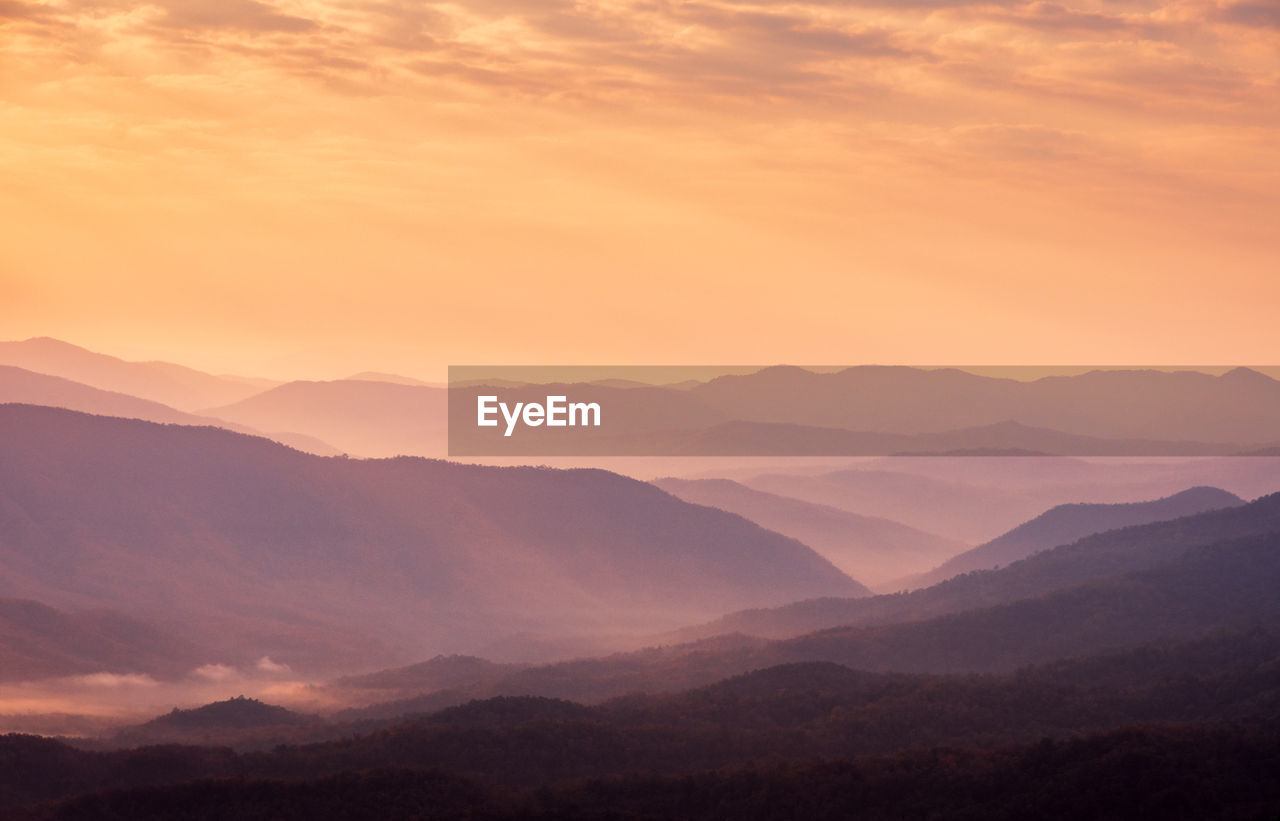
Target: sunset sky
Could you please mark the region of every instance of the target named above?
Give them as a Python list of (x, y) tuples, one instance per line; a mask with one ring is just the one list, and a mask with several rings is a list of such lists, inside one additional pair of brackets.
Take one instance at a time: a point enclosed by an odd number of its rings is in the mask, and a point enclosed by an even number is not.
[(1098, 1), (828, 0), (817, 2), (466, 0), (460, 2), (195, 0), (0, 2), (0, 339), (48, 335), (128, 358), (164, 358), (218, 371), (327, 378), (372, 368), (440, 379), (447, 363), (1018, 363), (1278, 364), (1280, 350), (1280, 5), (1273, 0)]

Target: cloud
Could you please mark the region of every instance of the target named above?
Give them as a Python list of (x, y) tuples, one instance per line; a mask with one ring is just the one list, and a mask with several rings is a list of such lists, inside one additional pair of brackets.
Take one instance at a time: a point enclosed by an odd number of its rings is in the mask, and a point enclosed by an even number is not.
[(1217, 18), (1226, 22), (1249, 27), (1280, 29), (1280, 6), (1275, 2), (1238, 2), (1219, 8)]
[(47, 7), (38, 4), (23, 2), (19, 0), (0, 0), (0, 22), (7, 20), (47, 20), (53, 18)]
[(260, 671), (273, 674), (286, 673), (290, 672), (291, 668), (286, 664), (274, 662), (269, 656), (263, 656), (256, 664), (256, 668)]
[(262, 33), (288, 32), (295, 33), (315, 29), (317, 24), (311, 20), (283, 13), (272, 6), (256, 0), (164, 0), (158, 5), (165, 10), (164, 24), (175, 28), (194, 29), (217, 28)]
[(149, 675), (133, 673), (127, 674), (119, 674), (107, 672), (102, 672), (79, 676), (69, 677), (65, 681), (92, 688), (105, 688), (154, 687), (159, 683)]
[(233, 679), (238, 676), (238, 672), (235, 667), (217, 663), (213, 663), (200, 666), (191, 672), (194, 677), (201, 678), (210, 681), (219, 682)]

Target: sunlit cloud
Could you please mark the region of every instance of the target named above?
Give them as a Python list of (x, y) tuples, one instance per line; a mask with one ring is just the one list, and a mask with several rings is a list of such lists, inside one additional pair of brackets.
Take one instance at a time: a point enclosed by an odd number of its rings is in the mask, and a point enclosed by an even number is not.
[(277, 663), (267, 656), (264, 656), (257, 662), (256, 667), (259, 671), (267, 673), (276, 674), (286, 673), (290, 672), (290, 668), (287, 664)]
[[(1274, 4), (1220, 0), (828, 0), (780, 4), (761, 0), (636, 1), (180, 0), (0, 0), (0, 216), (16, 229), (0, 256), (12, 332), (113, 340), (172, 357), (175, 340), (226, 368), (260, 364), (260, 348), (332, 346), (351, 353), (406, 349), (401, 363), (362, 353), (354, 369), (412, 367), (429, 350), (438, 366), (488, 335), (499, 359), (509, 345), (540, 358), (572, 357), (583, 332), (613, 337), (598, 353), (615, 358), (752, 359), (741, 322), (771, 323), (783, 309), (807, 321), (776, 336), (797, 347), (754, 358), (826, 361), (857, 325), (860, 355), (920, 357), (962, 321), (950, 313), (1006, 279), (996, 268), (1036, 266), (1048, 291), (1005, 313), (1004, 335), (1062, 326), (1058, 347), (1071, 348), (1080, 310), (1102, 301), (1132, 318), (1145, 315), (1133, 271), (1158, 266), (1171, 304), (1189, 306), (1270, 288), (1278, 241), (1264, 216), (1280, 207), (1280, 73)], [(1267, 338), (1257, 298), (1216, 337), (1246, 347)], [(1117, 328), (1096, 356), (1138, 339), (1169, 355), (1185, 341), (1158, 327), (1123, 333)], [(640, 341), (654, 321), (674, 327), (716, 326), (653, 351)], [(1221, 265), (1223, 247), (1232, 249), (1226, 289), (1206, 295), (1202, 270)], [(586, 325), (528, 349), (534, 329), (555, 321)], [(610, 321), (583, 315), (589, 298), (626, 307)], [(866, 315), (839, 316), (829, 295), (846, 293)], [(447, 315), (421, 323), (425, 304)]]
[(206, 664), (197, 668), (192, 671), (192, 675), (197, 678), (215, 682), (222, 682), (237, 678), (239, 674), (236, 668), (228, 665), (220, 664)]
[(157, 686), (158, 682), (149, 675), (133, 673), (123, 674), (102, 672), (73, 677), (66, 680), (71, 684), (92, 688), (147, 688)]

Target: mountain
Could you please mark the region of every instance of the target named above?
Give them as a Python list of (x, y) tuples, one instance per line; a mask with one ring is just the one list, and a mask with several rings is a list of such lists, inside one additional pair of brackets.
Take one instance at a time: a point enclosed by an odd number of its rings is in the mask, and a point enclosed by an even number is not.
[[(251, 427), (228, 422), (221, 419), (182, 412), (163, 404), (120, 393), (106, 391), (66, 379), (10, 366), (0, 365), (0, 402), (52, 406), (98, 415), (140, 419), (167, 424), (206, 425), (222, 427), (252, 435), (265, 435)], [(339, 452), (319, 439), (295, 433), (276, 431), (268, 436), (293, 448), (320, 455), (334, 455)]]
[(214, 424), (216, 420), (180, 411), (161, 403), (117, 392), (103, 390), (64, 378), (35, 372), (14, 366), (0, 365), (0, 402), (47, 405), (101, 415), (143, 419), (154, 422), (191, 425)]
[[(595, 443), (580, 436), (571, 443), (575, 452), (675, 454), (685, 456), (731, 456), (754, 455), (801, 456), (879, 456), (912, 455), (971, 456), (1222, 456), (1251, 451), (1251, 447), (1232, 442), (1213, 443), (1193, 440), (1164, 441), (1146, 438), (1082, 436), (1042, 427), (1033, 427), (1011, 420), (938, 432), (911, 434), (860, 431), (795, 423), (734, 420), (700, 428), (681, 429), (656, 435), (638, 435), (633, 430), (598, 436)], [(551, 453), (567, 452), (558, 448)]]
[(212, 416), (260, 429), (295, 430), (319, 438), (352, 455), (364, 457), (385, 457), (403, 455), (442, 457), (448, 452), (446, 406), (447, 390), (443, 388), (371, 380), (362, 378), (324, 382), (306, 381), (289, 382), (230, 405), (208, 408), (204, 412)]
[[(974, 821), (996, 821), (1158, 817), (1170, 821), (1273, 819), (1280, 807), (1280, 783), (1271, 775), (1280, 752), (1280, 732), (1269, 718), (1244, 726), (1139, 724), (1054, 740), (1046, 736), (1017, 745), (922, 745), (874, 755), (819, 757), (808, 742), (823, 735), (820, 718), (791, 733), (779, 730), (750, 737), (731, 728), (697, 734), (667, 725), (641, 735), (594, 722), (590, 714), (569, 720), (537, 717), (529, 706), (524, 722), (491, 728), (415, 728), (349, 744), (346, 761), (323, 745), (238, 756), (208, 748), (154, 748), (94, 754), (48, 739), (18, 736), (2, 740), (1, 753), (26, 765), (3, 793), (11, 821), (96, 821), (107, 817), (144, 821), (225, 817), (296, 821), (330, 817), (366, 821), (389, 818), (478, 819), (646, 819), (650, 821), (839, 821), (853, 817), (873, 821), (942, 817)], [(836, 719), (826, 724), (857, 742), (864, 728)], [(787, 758), (766, 748), (770, 742), (786, 750)]]
[(861, 599), (830, 598), (797, 602), (777, 608), (747, 610), (665, 636), (666, 641), (691, 641), (735, 632), (778, 639), (841, 626), (868, 626), (919, 620), (1031, 598), (1119, 574), (1149, 569), (1192, 548), (1229, 540), (1280, 532), (1280, 492), (1243, 505), (1213, 510), (1168, 521), (1127, 527), (1088, 536), (1074, 543), (1044, 551), (996, 570), (970, 572), (920, 590)]
[(123, 613), (101, 609), (78, 612), (64, 612), (34, 601), (7, 598), (0, 600), (0, 682), (18, 682), (66, 676), (103, 673), (126, 674), (144, 670), (163, 675), (180, 675), (203, 663), (207, 657), (204, 649), (158, 625), (137, 619)]
[(368, 381), (426, 387), (445, 387), (444, 385), (431, 383), (410, 377), (382, 372), (365, 371), (348, 376), (344, 381)]
[(319, 717), (296, 712), (251, 698), (238, 696), (190, 709), (176, 709), (144, 723), (119, 729), (100, 742), (90, 745), (95, 747), (118, 748), (166, 744), (198, 744), (234, 747), (239, 750), (254, 750), (269, 749), (284, 743), (300, 743), (325, 737), (329, 729)]
[(859, 515), (840, 509), (756, 490), (728, 479), (707, 479), (693, 480), (665, 478), (652, 483), (687, 501), (719, 508), (745, 517), (764, 527), (793, 537), (807, 544), (848, 574), (872, 586), (910, 574), (908, 568), (917, 567), (957, 555), (967, 547), (965, 543), (938, 536), (883, 518)]
[(802, 544), (725, 512), (686, 503), (650, 485), (603, 471), (483, 467), (414, 458), (369, 461), (312, 456), (260, 439), (211, 428), (164, 425), (23, 405), (2, 405), (0, 423), (0, 595), (30, 598), (61, 607), (119, 607), (216, 632), (245, 654), (264, 655), (295, 667), (339, 666), (335, 641), (374, 664), (379, 642), (418, 656), (457, 651), (518, 631), (651, 632), (750, 605), (767, 605), (824, 595), (857, 596), (868, 592)]
[(986, 541), (1033, 517), (1052, 505), (1074, 500), (1060, 498), (1060, 491), (1052, 486), (1028, 488), (1002, 487), (871, 468), (855, 468), (814, 475), (766, 473), (747, 478), (744, 482), (750, 488), (841, 509), (855, 514), (890, 519), (924, 531), (971, 543)]
[(52, 338), (34, 338), (22, 341), (0, 342), (0, 363), (71, 380), (104, 390), (131, 395), (188, 411), (210, 406), (235, 402), (267, 389), (276, 383), (269, 380), (230, 376), (216, 376), (176, 364), (161, 362), (131, 362), (91, 351)]
[(1275, 445), (1280, 439), (1280, 382), (1249, 368), (1238, 368), (1217, 376), (1200, 372), (1129, 369), (1097, 370), (1074, 376), (1053, 376), (1027, 381), (981, 376), (953, 368), (927, 369), (860, 365), (834, 373), (817, 373), (794, 367), (771, 367), (751, 374), (720, 376), (690, 391), (701, 402), (739, 420), (805, 425), (882, 433), (921, 434), (982, 427), (1014, 420), (1022, 425), (1088, 437), (1204, 442), (1233, 442)]
[(222, 729), (244, 729), (305, 724), (314, 719), (281, 707), (264, 703), (258, 700), (239, 696), (227, 700), (211, 703), (198, 708), (183, 710), (176, 708), (171, 712), (145, 723), (140, 727), (152, 730), (184, 731)]
[[(1280, 796), (1272, 771), (1280, 742), (1277, 632), (1258, 627), (1023, 669), (1014, 674), (975, 676), (870, 673), (824, 662), (778, 664), (681, 691), (628, 695), (590, 706), (546, 697), (495, 697), (364, 730), (331, 724), (329, 740), (236, 753), (226, 748), (175, 746), (92, 752), (51, 739), (12, 735), (0, 738), (0, 757), (21, 764), (0, 770), (0, 810), (16, 818), (331, 817), (339, 807), (343, 817), (482, 817), (829, 818), (861, 817), (870, 805), (880, 818), (919, 817), (1022, 818), (1034, 806), (1036, 817), (1095, 817), (1099, 791), (1113, 791), (1108, 806), (1161, 807), (1161, 817), (1269, 817)], [(197, 727), (225, 728), (224, 716), (300, 721), (306, 718), (242, 698), (190, 711), (177, 711), (152, 723), (199, 717)], [(116, 790), (60, 805), (21, 807), (99, 790)], [(457, 790), (458, 774), (474, 780), (469, 790)], [(266, 726), (264, 735), (301, 724)]]
[(977, 672), (1008, 671), (1030, 664), (1114, 651), (1160, 639), (1194, 637), (1211, 630), (1246, 628), (1252, 624), (1280, 624), (1280, 531), (1193, 549), (1172, 562), (1037, 597), (917, 622), (862, 628), (837, 628), (785, 641), (769, 648), (768, 655), (782, 659), (832, 661), (861, 669), (915, 672)]
[(830, 662), (865, 671), (924, 673), (1009, 673), (1027, 665), (1120, 652), (1158, 641), (1197, 640), (1215, 631), (1238, 632), (1259, 625), (1280, 627), (1280, 535), (1280, 531), (1190, 549), (1148, 569), (1118, 574), (1044, 594), (937, 616), (861, 626), (842, 626), (775, 640), (732, 635), (608, 656), (500, 671), (414, 699), (354, 712), (350, 715), (385, 716), (394, 705), (402, 712), (422, 707), (435, 708), (493, 696), (538, 696), (597, 702), (631, 693), (659, 693), (699, 686), (756, 669), (791, 663)]
[(1147, 502), (1112, 504), (1071, 504), (1057, 506), (995, 539), (951, 558), (933, 570), (904, 580), (900, 587), (905, 589), (927, 587), (965, 572), (995, 568), (1059, 545), (1072, 543), (1090, 534), (1130, 526), (1177, 518), (1214, 509), (1237, 506), (1244, 503), (1239, 497), (1216, 488), (1196, 487), (1168, 497)]

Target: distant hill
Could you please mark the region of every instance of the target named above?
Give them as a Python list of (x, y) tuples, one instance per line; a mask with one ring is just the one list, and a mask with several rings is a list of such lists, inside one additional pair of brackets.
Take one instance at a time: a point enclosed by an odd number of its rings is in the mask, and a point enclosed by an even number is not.
[(194, 744), (225, 746), (247, 751), (269, 749), (285, 743), (301, 743), (331, 736), (328, 724), (316, 716), (299, 713), (251, 698), (238, 696), (190, 709), (176, 709), (144, 723), (119, 729), (105, 738), (94, 742), (84, 742), (87, 746), (106, 749), (155, 745)]
[[(504, 401), (527, 400), (553, 391), (600, 402), (611, 418), (607, 427), (575, 431), (572, 436), (543, 426), (509, 438), (501, 432), (460, 423), (455, 431), (455, 453), (483, 455), (810, 455), (881, 456), (904, 453), (1111, 456), (1229, 455), (1265, 451), (1280, 444), (1280, 382), (1255, 370), (1240, 367), (1220, 375), (1192, 371), (1106, 370), (1026, 381), (983, 376), (957, 369), (861, 366), (823, 374), (793, 367), (769, 367), (753, 373), (722, 376), (687, 388), (630, 388), (630, 396), (609, 390), (610, 380), (564, 385), (531, 385), (506, 389)], [(474, 386), (455, 386), (453, 411), (460, 422), (474, 415)]]
[(837, 628), (782, 642), (769, 651), (783, 659), (833, 661), (860, 669), (914, 672), (974, 672), (1009, 671), (1025, 665), (1114, 651), (1159, 639), (1194, 637), (1214, 629), (1242, 629), (1254, 624), (1280, 624), (1280, 536), (1279, 532), (1189, 550), (1186, 555), (1166, 564), (987, 609), (967, 611), (924, 621), (865, 628)]
[[(779, 664), (679, 692), (634, 694), (590, 706), (547, 697), (499, 697), (480, 700), (365, 731), (330, 725), (331, 740), (236, 754), (224, 748), (175, 746), (88, 753), (51, 739), (12, 735), (0, 737), (0, 756), (22, 764), (0, 770), (0, 809), (17, 818), (179, 817), (225, 815), (280, 818), (421, 816), (529, 818), (528, 805), (551, 818), (621, 817), (670, 818), (857, 818), (871, 805), (875, 818), (901, 819), (904, 804), (928, 817), (1016, 818), (1034, 808), (1035, 817), (1092, 818), (1099, 806), (1163, 807), (1161, 818), (1267, 817), (1280, 800), (1280, 788), (1270, 776), (1280, 744), (1275, 671), (1280, 652), (1275, 630), (1259, 629), (1167, 642), (995, 676), (941, 676), (871, 673), (822, 662)], [(28, 815), (14, 807), (111, 788), (64, 805), (34, 807)], [(495, 790), (491, 795), (448, 774), (461, 774)]]
[[(241, 649), (304, 668), (344, 663), (333, 643), (345, 640), (346, 654), (374, 653), (379, 641), (413, 655), (458, 652), (521, 630), (584, 632), (652, 632), (661, 624), (698, 621), (722, 612), (825, 595), (859, 596), (868, 591), (802, 544), (725, 512), (685, 503), (650, 485), (603, 471), (481, 467), (412, 458), (367, 461), (309, 456), (268, 441), (217, 429), (155, 424), (24, 405), (1, 405), (0, 427), (0, 595), (32, 598), (62, 607), (121, 607), (207, 628)], [(373, 654), (363, 663), (381, 663), (386, 656)]]
[(252, 435), (263, 435), (300, 450), (321, 455), (334, 455), (338, 452), (320, 439), (286, 431), (266, 433), (252, 427), (208, 416), (201, 416), (177, 410), (161, 403), (120, 393), (102, 390), (67, 379), (0, 364), (0, 403), (20, 403), (64, 408), (98, 415), (140, 419), (167, 424), (212, 425)]
[(886, 518), (928, 532), (971, 543), (986, 541), (1031, 518), (1052, 505), (1066, 501), (1053, 486), (1026, 489), (1003, 487), (873, 468), (839, 470), (817, 475), (766, 473), (745, 479), (743, 483), (749, 487), (771, 493), (838, 508), (860, 515)]
[(1186, 550), (1149, 569), (1123, 573), (1041, 595), (934, 617), (865, 626), (837, 627), (775, 641), (731, 634), (689, 643), (507, 671), (414, 700), (356, 711), (352, 715), (385, 716), (392, 705), (401, 709), (434, 708), (489, 696), (541, 696), (595, 702), (632, 693), (660, 693), (695, 687), (756, 669), (798, 662), (831, 662), (866, 671), (929, 673), (1011, 672), (1023, 666), (1127, 650), (1155, 641), (1194, 640), (1216, 631), (1241, 631), (1257, 625), (1280, 626), (1280, 531)]
[(336, 381), (297, 381), (284, 384), (230, 405), (206, 408), (203, 413), (259, 429), (296, 430), (318, 438), (353, 456), (384, 457), (403, 455), (442, 457), (447, 454), (447, 390), (443, 388), (356, 378)]
[(131, 362), (91, 351), (59, 340), (41, 337), (20, 341), (0, 342), (0, 364), (15, 366), (40, 373), (61, 377), (104, 390), (131, 395), (188, 411), (238, 401), (278, 384), (270, 380), (230, 376), (216, 376), (183, 366), (164, 362)]
[(954, 556), (968, 548), (965, 543), (935, 535), (884, 518), (859, 515), (830, 506), (816, 504), (753, 489), (728, 479), (705, 479), (693, 480), (666, 478), (653, 481), (655, 485), (687, 501), (720, 508), (743, 516), (767, 528), (796, 538), (813, 548), (848, 574), (872, 586), (911, 573), (909, 569)]
[(429, 691), (465, 685), (519, 669), (519, 665), (496, 664), (485, 659), (473, 656), (454, 655), (448, 656), (441, 655), (424, 662), (399, 668), (339, 678), (334, 685), (346, 689)]
[(1017, 601), (1119, 574), (1148, 569), (1191, 548), (1226, 540), (1280, 532), (1280, 492), (1240, 506), (1209, 511), (1164, 522), (1137, 525), (1088, 536), (1072, 544), (1046, 550), (996, 570), (970, 572), (923, 589), (862, 599), (828, 598), (730, 614), (707, 624), (677, 631), (666, 638), (671, 641), (688, 641), (734, 632), (763, 637), (782, 638), (845, 625), (863, 626), (916, 620)]
[(267, 704), (255, 699), (240, 696), (191, 709), (183, 710), (176, 708), (170, 713), (151, 720), (140, 726), (152, 730), (183, 730), (242, 729), (305, 724), (314, 719), (278, 706)]
[(1234, 442), (1273, 445), (1280, 441), (1280, 382), (1254, 370), (1240, 367), (1218, 376), (1193, 371), (1099, 370), (1072, 376), (1053, 376), (1027, 381), (981, 376), (953, 368), (931, 369), (882, 366), (857, 366), (833, 373), (816, 373), (793, 367), (772, 367), (750, 374), (721, 376), (690, 391), (704, 405), (719, 409), (733, 419), (903, 434), (935, 433), (993, 425), (1014, 420), (1022, 425), (1086, 437), (1204, 442)]
[(363, 371), (347, 377), (343, 381), (368, 381), (427, 387), (446, 387), (446, 386), (396, 374), (368, 371)]
[(99, 609), (80, 612), (61, 611), (30, 600), (0, 599), (0, 682), (20, 682), (56, 677), (102, 673), (129, 674), (144, 670), (164, 675), (180, 675), (207, 661), (207, 650), (157, 624), (146, 622), (119, 612)]
[(1196, 487), (1171, 496), (1149, 502), (1110, 504), (1071, 504), (1057, 506), (995, 539), (951, 558), (931, 571), (903, 580), (900, 589), (927, 587), (965, 572), (988, 569), (1013, 562), (1049, 548), (1070, 543), (1091, 534), (1128, 526), (1173, 519), (1210, 510), (1241, 505), (1244, 501), (1233, 494), (1215, 488)]

